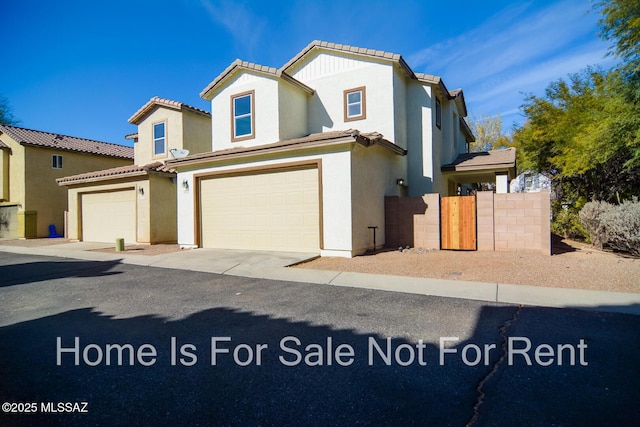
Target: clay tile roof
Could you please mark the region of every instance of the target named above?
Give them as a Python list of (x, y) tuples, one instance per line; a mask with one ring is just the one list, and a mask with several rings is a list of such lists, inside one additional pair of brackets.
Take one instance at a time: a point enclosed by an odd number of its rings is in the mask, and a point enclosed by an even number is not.
[(184, 110), (190, 111), (207, 117), (211, 117), (210, 113), (204, 110), (176, 101), (162, 98), (156, 96), (153, 97), (129, 118), (128, 122), (132, 124), (137, 124), (150, 112), (157, 107), (166, 107), (181, 111)]
[(411, 77), (413, 73), (404, 61), (401, 55), (389, 52), (379, 50), (362, 48), (346, 45), (317, 40), (315, 40), (308, 45), (293, 58), (282, 67), (281, 70), (286, 70), (289, 68), (313, 49), (316, 48), (322, 48), (329, 49), (351, 53), (353, 53), (395, 61), (398, 61), (406, 70)]
[(243, 69), (271, 75), (277, 77), (281, 77), (287, 81), (297, 86), (303, 90), (311, 94), (313, 93), (313, 89), (294, 79), (276, 68), (261, 65), (238, 59), (236, 59), (221, 73), (201, 91), (200, 96), (205, 99), (210, 100), (213, 89), (232, 73), (237, 69)]
[(516, 157), (516, 152), (515, 148), (510, 148), (506, 149), (485, 152), (463, 153), (458, 156), (453, 163), (442, 166), (441, 171), (453, 171), (476, 170), (481, 169), (510, 168), (515, 167)]
[(60, 150), (79, 152), (126, 159), (133, 159), (134, 155), (134, 148), (121, 145), (58, 134), (51, 133), (6, 125), (0, 125), (0, 132), (6, 134), (18, 143), (25, 145), (59, 149)]
[(312, 134), (303, 137), (280, 141), (274, 143), (251, 147), (236, 147), (228, 149), (205, 153), (194, 154), (180, 159), (172, 159), (167, 161), (167, 165), (173, 166), (174, 165), (179, 166), (210, 161), (220, 159), (234, 158), (253, 155), (287, 151), (295, 149), (301, 149), (319, 146), (324, 146), (337, 143), (356, 142), (366, 147), (376, 145), (380, 145), (399, 155), (406, 155), (406, 150), (399, 146), (387, 140), (379, 132), (361, 133), (355, 129), (350, 129), (346, 130), (337, 130)]
[(175, 174), (175, 169), (167, 167), (161, 162), (156, 162), (151, 164), (141, 165), (131, 165), (91, 172), (60, 178), (56, 180), (59, 185), (70, 185), (88, 181), (96, 181), (108, 179), (122, 178), (132, 176), (146, 175), (150, 173)]

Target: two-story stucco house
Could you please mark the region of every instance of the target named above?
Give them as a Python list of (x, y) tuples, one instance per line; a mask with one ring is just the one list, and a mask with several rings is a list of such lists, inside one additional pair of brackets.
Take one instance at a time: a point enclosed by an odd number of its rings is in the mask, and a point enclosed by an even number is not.
[(126, 243), (148, 244), (170, 242), (176, 242), (176, 174), (174, 170), (165, 166), (165, 162), (184, 150), (195, 153), (211, 150), (211, 114), (205, 111), (176, 101), (153, 97), (131, 116), (128, 122), (138, 126), (138, 132), (127, 136), (134, 141), (134, 165), (127, 166), (69, 176), (57, 180), (59, 185), (68, 188), (68, 238), (75, 240), (113, 242), (118, 238), (124, 238)]
[(129, 165), (133, 162), (133, 148), (125, 146), (70, 136), (33, 130), (9, 125), (0, 125), (0, 237), (21, 238), (46, 237), (50, 235), (50, 225), (54, 226), (57, 234), (62, 234), (64, 230), (64, 213), (67, 208), (67, 191), (56, 184), (56, 179), (71, 174), (79, 174), (92, 170)]
[[(464, 178), (467, 159), (458, 159), (474, 138), (464, 118), (467, 112), (462, 90), (449, 91), (440, 77), (414, 72), (400, 55), (380, 51), (318, 41), (314, 41), (279, 69), (236, 60), (202, 91), (201, 96), (212, 103), (212, 151), (168, 161), (166, 165), (178, 171), (178, 242), (185, 247), (225, 248), (317, 252), (323, 255), (352, 257), (372, 247), (375, 227), (377, 247), (385, 243), (384, 197), (392, 195), (454, 194)], [(499, 163), (487, 167), (491, 173), (510, 167)], [(473, 159), (473, 175), (478, 176), (478, 159)]]

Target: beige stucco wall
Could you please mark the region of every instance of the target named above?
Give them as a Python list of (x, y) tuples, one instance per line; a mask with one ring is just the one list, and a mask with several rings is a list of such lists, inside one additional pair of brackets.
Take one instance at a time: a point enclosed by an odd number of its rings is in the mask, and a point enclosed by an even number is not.
[[(256, 168), (301, 162), (321, 161), (322, 223), (323, 229), (321, 255), (350, 257), (356, 254), (352, 240), (353, 233), (351, 183), (351, 142), (340, 146), (312, 148), (288, 153), (233, 160), (217, 164), (186, 166), (180, 168), (178, 175), (177, 205), (178, 209), (178, 243), (185, 247), (194, 247), (196, 243), (195, 226), (197, 214), (194, 210), (196, 195), (194, 191), (194, 174), (199, 174), (212, 172), (231, 171), (235, 169)], [(186, 190), (182, 185), (183, 181), (187, 181), (190, 187)]]
[(82, 195), (87, 194), (134, 188), (136, 192), (136, 218), (130, 218), (136, 222), (136, 242), (126, 242), (131, 243), (148, 244), (170, 242), (176, 242), (176, 189), (169, 176), (152, 174), (120, 179), (72, 185), (68, 187), (68, 238), (74, 240), (82, 240)]
[[(169, 151), (170, 148), (183, 149), (183, 126), (182, 113), (176, 110), (167, 108), (156, 108), (141, 121), (138, 126), (138, 140), (134, 145), (134, 160), (136, 165), (143, 165), (159, 161), (164, 161), (170, 158)], [(157, 157), (153, 155), (153, 124), (165, 121), (166, 153)]]
[(9, 174), (8, 194), (7, 198), (9, 203), (15, 203), (19, 205), (19, 209), (24, 209), (25, 197), (25, 147), (15, 141), (4, 133), (0, 138), (5, 144), (9, 146), (8, 166)]
[(280, 80), (278, 87), (278, 107), (279, 129), (279, 140), (286, 140), (301, 137), (307, 135), (308, 101), (310, 96), (304, 92), (290, 84)]
[(407, 87), (407, 95), (406, 99), (407, 105), (407, 129), (408, 153), (407, 157), (408, 167), (408, 196), (416, 197), (433, 192), (433, 182), (434, 172), (432, 144), (435, 126), (434, 120), (435, 116), (435, 101), (433, 97), (433, 90), (431, 86), (414, 82), (410, 82)]
[(373, 233), (369, 226), (377, 226), (376, 235), (376, 246), (380, 249), (385, 243), (385, 196), (400, 195), (401, 188), (397, 186), (396, 181), (401, 175), (405, 158), (379, 146), (366, 148), (355, 144), (352, 150), (351, 163), (352, 234), (353, 248), (354, 253), (358, 254), (373, 248)]
[[(149, 199), (149, 228), (150, 236), (149, 243), (175, 243), (177, 240), (177, 187), (174, 180), (165, 175), (151, 174), (148, 182), (150, 186)], [(142, 219), (139, 214), (139, 221)]]
[[(208, 152), (212, 151), (212, 132), (211, 117), (207, 117), (187, 110), (182, 110), (182, 126), (183, 132), (182, 147), (172, 146), (169, 148), (183, 148), (189, 150), (190, 154)], [(180, 144), (176, 142), (177, 146)]]
[(144, 177), (141, 177), (135, 180), (131, 179), (127, 180), (111, 180), (107, 182), (88, 183), (61, 187), (63, 189), (68, 190), (68, 222), (67, 237), (72, 240), (82, 240), (82, 226), (81, 222), (82, 214), (82, 195), (87, 194), (135, 187), (136, 189), (139, 184), (143, 183)]
[(407, 113), (408, 103), (407, 98), (408, 82), (403, 72), (397, 69), (394, 69), (393, 76), (393, 90), (394, 108), (395, 134), (392, 141), (398, 145), (406, 149), (407, 147), (407, 128), (408, 124)]
[[(364, 60), (358, 56), (334, 52), (330, 54), (321, 51), (311, 55), (291, 70), (293, 77), (308, 85), (316, 91), (310, 101), (308, 125), (309, 134), (334, 130), (357, 129), (362, 132), (379, 132), (392, 142), (395, 137), (394, 106), (393, 86), (394, 82), (394, 68), (390, 63), (373, 59)], [(344, 90), (362, 87), (366, 87), (366, 118), (360, 120), (344, 121)]]
[[(214, 95), (212, 102), (213, 132), (213, 147), (215, 151), (238, 147), (247, 147), (276, 142), (279, 140), (278, 82), (276, 76), (272, 77), (257, 73), (242, 70)], [(232, 133), (231, 96), (254, 90), (254, 138), (233, 142), (231, 141)]]
[[(58, 233), (63, 235), (64, 227), (64, 212), (68, 206), (66, 188), (57, 186), (56, 178), (132, 164), (130, 160), (73, 152), (26, 146), (24, 152), (24, 175), (26, 182), (23, 210), (37, 212), (37, 237), (45, 237), (49, 235), (49, 225), (54, 224)], [(63, 169), (52, 169), (52, 155), (63, 155)], [(11, 196), (13, 202), (13, 192)]]
[(2, 202), (9, 201), (9, 159), (10, 155), (8, 149), (0, 149), (0, 203)]

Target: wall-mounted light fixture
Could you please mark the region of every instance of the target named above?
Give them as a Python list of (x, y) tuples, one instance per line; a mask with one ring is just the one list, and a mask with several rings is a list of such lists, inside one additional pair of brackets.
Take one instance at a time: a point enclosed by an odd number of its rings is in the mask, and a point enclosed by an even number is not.
[(184, 181), (183, 179), (182, 185), (185, 190), (188, 190), (189, 188), (189, 183), (187, 179), (185, 179)]
[(140, 196), (144, 196), (144, 188), (142, 187), (141, 186), (138, 190), (138, 191), (140, 195)]
[(406, 186), (406, 182), (405, 182), (404, 178), (399, 178), (396, 180), (396, 184), (399, 186), (404, 187)]

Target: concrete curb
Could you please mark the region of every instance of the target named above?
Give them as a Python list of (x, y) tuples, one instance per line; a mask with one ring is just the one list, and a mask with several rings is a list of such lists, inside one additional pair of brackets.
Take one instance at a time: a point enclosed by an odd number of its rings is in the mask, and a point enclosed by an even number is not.
[(485, 301), (490, 302), (562, 308), (573, 308), (640, 315), (640, 293), (629, 293), (543, 287), (523, 285), (451, 280), (322, 270), (297, 269), (274, 265), (273, 260), (264, 263), (244, 262), (239, 257), (242, 253), (237, 253), (235, 258), (221, 259), (206, 256), (209, 252), (180, 252), (150, 256), (105, 253), (79, 249), (78, 245), (63, 249), (60, 245), (44, 247), (0, 246), (0, 251), (19, 254), (36, 255), (96, 261), (116, 261), (126, 264), (196, 271), (261, 279), (277, 280), (397, 292)]

